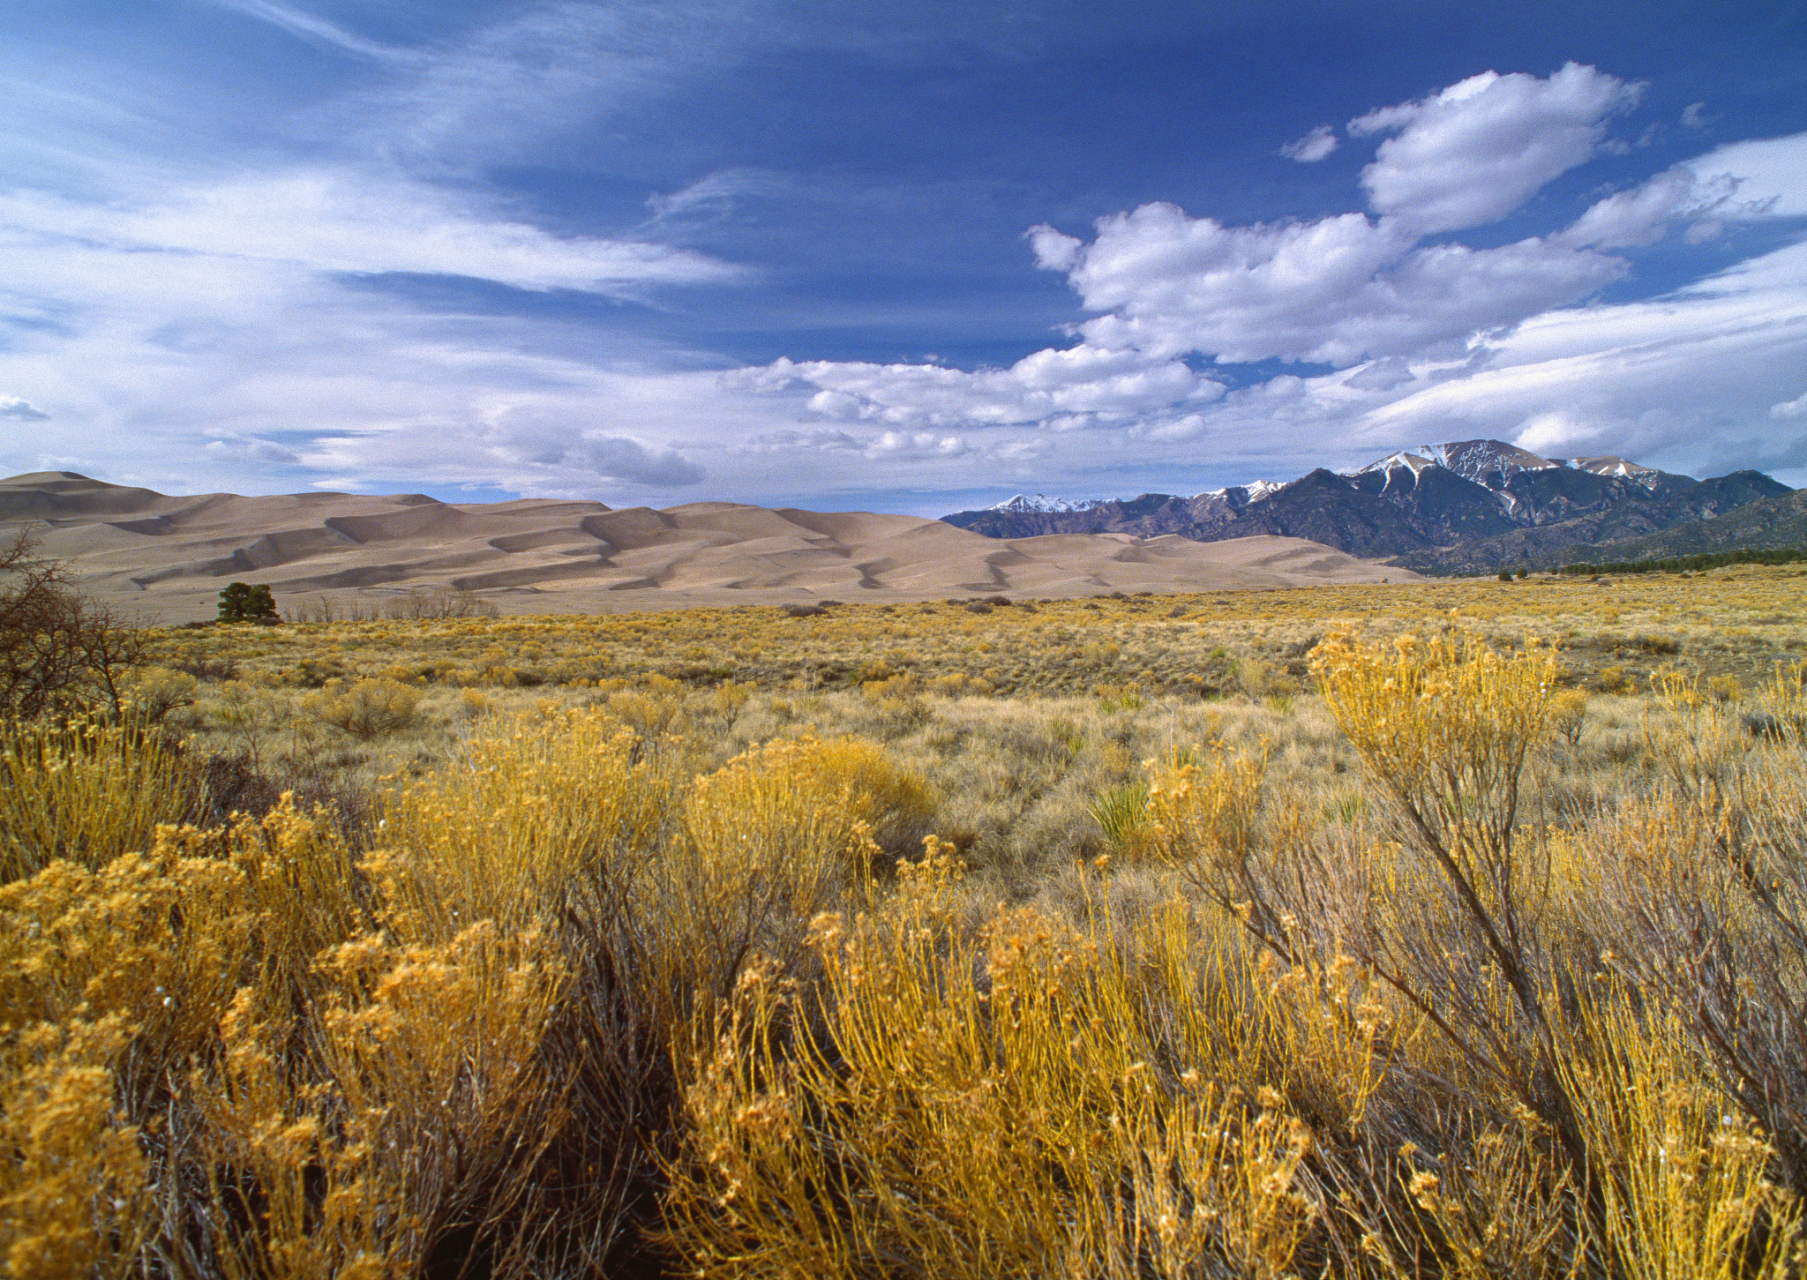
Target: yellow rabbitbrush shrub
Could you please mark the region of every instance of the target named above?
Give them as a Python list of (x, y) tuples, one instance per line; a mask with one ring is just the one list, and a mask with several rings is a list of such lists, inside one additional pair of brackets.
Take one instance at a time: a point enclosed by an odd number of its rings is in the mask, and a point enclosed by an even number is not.
[(227, 1277), (400, 1278), (419, 1275), (432, 1247), (449, 1235), (483, 1233), (506, 1240), (539, 1218), (533, 1164), (567, 1117), (540, 1047), (567, 984), (565, 967), (539, 934), (506, 936), (488, 921), (470, 926), (443, 944), (403, 946), (369, 934), (320, 955), (321, 990), (301, 1011), (262, 1005), (251, 988), (243, 989), (220, 1026), (224, 1052), (216, 1065), (196, 1070), (189, 1085), (202, 1129), (218, 1226), (211, 1242), (215, 1265)]
[(1304, 1170), (1314, 1142), (1288, 1098), (1341, 1096), (1341, 1115), (1354, 1118), (1374, 1085), (1367, 1034), (1348, 1021), (1327, 1022), (1316, 1007), (1318, 983), (1274, 983), (1238, 944), (1233, 922), (1209, 927), (1173, 901), (1133, 936), (1113, 934), (1105, 911), (1080, 928), (1035, 910), (1001, 908), (978, 934), (957, 929), (952, 857), (934, 846), (923, 863), (903, 865), (897, 897), (851, 921), (826, 914), (812, 930), (826, 973), (820, 1006), (770, 970), (750, 970), (703, 1048), (685, 1095), (685, 1152), (673, 1165), (665, 1212), (670, 1243), (698, 1276), (1088, 1277), (1093, 1276), (1290, 1275), (1326, 1211)]
[(391, 679), (366, 677), (346, 687), (336, 681), (302, 701), (304, 709), (317, 718), (363, 741), (409, 727), (415, 720), (420, 694), (416, 689)]
[(164, 827), (149, 852), (121, 857), (93, 871), (65, 862), (54, 863), (30, 879), (0, 887), (0, 1035), (15, 1034), (31, 1022), (63, 1027), (111, 1017), (121, 1018), (130, 1049), (116, 1067), (122, 1102), (137, 1113), (193, 1055), (205, 1053), (216, 1037), (218, 1024), (241, 984), (255, 984), (277, 1003), (301, 999), (309, 987), (314, 955), (369, 926), (355, 899), (355, 873), (344, 839), (328, 824), (303, 817), (286, 801), (263, 820), (242, 818), (220, 831)]
[(1182, 866), (1199, 858), (1223, 868), (1238, 866), (1255, 854), (1258, 843), (1266, 759), (1265, 744), (1258, 754), (1232, 757), (1226, 744), (1218, 741), (1201, 764), (1197, 752), (1172, 757), (1163, 767), (1147, 762), (1152, 779), (1147, 789), (1147, 817), (1155, 846), (1168, 861)]
[[(144, 1183), (154, 1170), (160, 1208), (179, 1203), (180, 1186), (206, 1180), (201, 1169), (177, 1170), (174, 1135), (193, 1132), (184, 1100), (171, 1094), (193, 1062), (211, 1055), (236, 993), (260, 993), (265, 1003), (287, 1005), (304, 998), (315, 948), (337, 944), (365, 922), (352, 898), (352, 868), (341, 838), (301, 817), (286, 802), (264, 820), (242, 819), (226, 830), (161, 827), (149, 852), (121, 857), (92, 870), (64, 861), (0, 888), (0, 1123), (10, 1161), (0, 1173), (0, 1231), (9, 1237), (11, 1275), (141, 1274), (140, 1247), (159, 1252), (165, 1244)], [(164, 1147), (160, 1163), (150, 1161), (146, 1139)]]
[(94, 1021), (7, 1028), (0, 1054), (0, 1266), (11, 1280), (65, 1280), (74, 1276), (103, 1277), (140, 1275), (139, 1251), (149, 1227), (148, 1164), (140, 1147), (138, 1127), (128, 1123), (116, 1104), (111, 1066), (128, 1039), (121, 1017), (114, 1015)]
[(1636, 997), (1619, 983), (1601, 981), (1576, 994), (1575, 1050), (1559, 1059), (1598, 1165), (1593, 1172), (1604, 1207), (1602, 1235), (1613, 1273), (1631, 1280), (1731, 1280), (1735, 1277), (1788, 1275), (1803, 1259), (1794, 1253), (1801, 1220), (1797, 1199), (1768, 1180), (1775, 1151), (1727, 1095), (1705, 1079), (1676, 1016), (1650, 1008), (1635, 1009)]
[(472, 920), (493, 919), (516, 929), (556, 918), (588, 882), (622, 873), (618, 860), (633, 864), (661, 845), (669, 833), (680, 781), (675, 760), (664, 754), (643, 754), (638, 735), (605, 710), (549, 710), (516, 720), (488, 720), (446, 767), (395, 788), (388, 796), (380, 839), (389, 852), (374, 862), (389, 879), (389, 894), (409, 917), (406, 927), (428, 938), (447, 939)]
[(122, 855), (147, 850), (157, 824), (180, 822), (193, 816), (202, 789), (197, 770), (168, 739), (134, 721), (114, 722), (78, 717), (65, 723), (37, 722), (0, 724), (0, 882), (28, 877), (57, 859), (94, 868)]
[(789, 958), (799, 950), (805, 924), (849, 887), (865, 880), (880, 849), (873, 836), (878, 829), (899, 835), (925, 825), (930, 802), (925, 784), (894, 764), (881, 746), (850, 738), (823, 741), (807, 736), (768, 743), (737, 756), (716, 772), (694, 780), (681, 802), (682, 835), (644, 868), (639, 899), (670, 943), (655, 952), (651, 991), (666, 1024), (676, 1032), (690, 1024), (694, 1000), (706, 1007), (725, 995), (746, 962), (759, 952)]
[(1313, 664), (1325, 702), (1377, 784), (1390, 796), (1412, 837), (1440, 858), (1493, 865), (1509, 858), (1519, 799), (1519, 780), (1528, 752), (1544, 736), (1559, 673), (1553, 656), (1531, 639), (1518, 654), (1499, 654), (1474, 633), (1451, 628), (1425, 639), (1408, 634), (1388, 648), (1361, 646), (1345, 635), (1332, 635), (1315, 649)]
[(407, 919), (407, 904), (385, 896), (394, 879), (362, 884), (340, 836), (283, 805), (268, 817), (212, 832), (164, 827), (150, 853), (121, 858), (94, 871), (60, 862), (0, 890), (0, 1231), (15, 1275), (140, 1274), (146, 1269), (234, 1277), (412, 1276), (445, 1238), (478, 1230), (503, 1255), (533, 1211), (539, 1184), (526, 1174), (563, 1122), (564, 1069), (542, 1055), (546, 1031), (569, 983), (564, 959), (540, 935), (477, 922), (442, 942), (412, 943), (371, 931), (380, 919)]
[(916, 772), (900, 765), (882, 745), (847, 735), (822, 741), (807, 735), (794, 744), (774, 745), (765, 749), (775, 755), (769, 760), (756, 756), (755, 763), (789, 773), (797, 783), (821, 795), (824, 805), (838, 805), (855, 821), (864, 825), (872, 842), (888, 857), (917, 856), (936, 814), (936, 796), (926, 781)]
[(540, 1048), (547, 1063), (556, 1065), (572, 1114), (534, 1175), (567, 1225), (551, 1232), (544, 1217), (532, 1229), (555, 1255), (564, 1250), (591, 1267), (653, 1175), (648, 1127), (664, 1125), (675, 1090), (670, 1047), (687, 1041), (693, 1017), (729, 991), (754, 954), (798, 955), (807, 921), (861, 878), (876, 851), (871, 832), (925, 822), (926, 788), (873, 744), (848, 739), (781, 741), (754, 748), (702, 778), (685, 778), (687, 743), (668, 734), (648, 738), (643, 721), (624, 725), (613, 702), (603, 707), (482, 721), (454, 759), (431, 775), (401, 783), (389, 796), (378, 849), (364, 863), (380, 899), (380, 917), (398, 940), (441, 946), (475, 922), (493, 922), (508, 936), (537, 929), (556, 942), (572, 979)]

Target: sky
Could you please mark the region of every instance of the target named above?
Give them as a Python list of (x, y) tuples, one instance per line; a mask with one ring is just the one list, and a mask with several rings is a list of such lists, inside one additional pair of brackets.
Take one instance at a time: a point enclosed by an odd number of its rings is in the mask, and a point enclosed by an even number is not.
[(11, 0), (0, 12), (0, 474), (61, 469), (171, 493), (424, 492), (448, 501), (584, 496), (615, 506), (713, 501), (938, 515), (1034, 492), (1077, 498), (1184, 492), (1359, 466), (1404, 446), (1492, 436), (1554, 458), (1611, 454), (1702, 477), (1751, 466), (1807, 488), (1807, 0), (1471, 2), (1304, 0), (915, 0), (898, 6), (831, 0)]

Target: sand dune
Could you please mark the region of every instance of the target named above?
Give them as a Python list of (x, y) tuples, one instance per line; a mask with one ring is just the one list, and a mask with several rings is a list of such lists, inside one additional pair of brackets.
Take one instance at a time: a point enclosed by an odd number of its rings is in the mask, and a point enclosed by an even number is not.
[(452, 505), (418, 493), (375, 497), (326, 492), (252, 498), (229, 494), (173, 496), (100, 482), (69, 472), (42, 472), (0, 480), (0, 533), (29, 525), (41, 536), (44, 554), (68, 563), (86, 591), (154, 619), (173, 621), (212, 616), (220, 587), (232, 579), (269, 583), (280, 603), (318, 595), (371, 601), (417, 588), (475, 590), (509, 613), (591, 611), (839, 599), (851, 602), (936, 598), (973, 593), (1068, 597), (1120, 591), (1188, 591), (1402, 580), (1410, 575), (1301, 540), (1269, 536), (1202, 544), (1171, 535), (1142, 540), (1127, 534), (1057, 535), (1001, 541), (914, 516), (766, 508), (705, 501), (664, 509), (611, 509), (597, 502), (552, 499)]

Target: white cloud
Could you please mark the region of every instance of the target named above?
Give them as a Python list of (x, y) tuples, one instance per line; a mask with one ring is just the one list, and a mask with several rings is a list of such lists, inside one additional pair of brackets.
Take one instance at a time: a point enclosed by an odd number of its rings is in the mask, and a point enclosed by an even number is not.
[(1126, 421), (1141, 415), (1165, 412), (1178, 403), (1205, 403), (1223, 395), (1223, 385), (1196, 372), (1180, 361), (1150, 358), (1134, 350), (1108, 350), (1083, 343), (1064, 350), (1047, 349), (1030, 354), (1008, 368), (970, 372), (937, 365), (781, 360), (724, 376), (724, 384), (734, 390), (770, 393), (813, 388), (805, 403), (810, 412), (838, 420), (903, 427), (1047, 425), (1062, 428)]
[(80, 203), (40, 193), (15, 192), (0, 197), (0, 230), (46, 243), (80, 241), (94, 249), (121, 254), (176, 253), (289, 264), (317, 272), (449, 274), (487, 279), (526, 290), (567, 289), (617, 293), (651, 285), (733, 279), (737, 269), (703, 255), (655, 244), (590, 238), (559, 238), (497, 211), (474, 207), (437, 188), (396, 177), (327, 170), (303, 170), (253, 177), (216, 185), (179, 188), (134, 205)]
[(1783, 421), (1807, 418), (1807, 391), (1800, 396), (1790, 401), (1776, 403), (1770, 407), (1769, 415), (1772, 420)]
[(789, 190), (790, 184), (779, 175), (758, 170), (741, 168), (716, 171), (668, 195), (654, 195), (646, 201), (647, 207), (658, 221), (716, 218), (728, 213), (737, 201), (747, 196), (769, 196)]
[(1283, 157), (1304, 163), (1314, 163), (1325, 159), (1337, 149), (1338, 141), (1333, 126), (1325, 124), (1318, 126), (1302, 137), (1281, 147), (1279, 153)]
[[(740, 56), (747, 40), (758, 33), (760, 16), (752, 7), (713, 0), (669, 0), (657, 5), (597, 4), (574, 0), (528, 5), (433, 51), (403, 78), (322, 109), (317, 126), (324, 133), (348, 136), (369, 153), (398, 159), (410, 168), (472, 172), (494, 162), (525, 163), (559, 141), (591, 129), (617, 111), (673, 93), (690, 78)], [(594, 146), (602, 145), (607, 131), (596, 128)]]
[(1511, 442), (1524, 449), (1541, 456), (1561, 456), (1571, 452), (1574, 445), (1596, 443), (1601, 435), (1599, 423), (1577, 420), (1573, 415), (1558, 411), (1550, 411), (1533, 416), (1525, 422)]
[(862, 447), (860, 441), (844, 430), (817, 427), (813, 428), (789, 428), (758, 433), (746, 439), (741, 448), (748, 452), (784, 453), (825, 451), (844, 452), (858, 452)]
[(1676, 222), (1690, 221), (1683, 237), (1690, 243), (1701, 243), (1721, 235), (1725, 223), (1807, 214), (1807, 134), (1728, 146), (1660, 173), (1637, 188), (1613, 194), (1597, 202), (1556, 239), (1567, 245), (1606, 248), (1634, 247), (1654, 243)]
[(938, 436), (930, 432), (913, 432), (885, 431), (865, 449), (867, 457), (878, 458), (900, 455), (920, 457), (951, 458), (962, 457), (970, 451), (967, 444), (959, 435)]
[(270, 441), (251, 438), (233, 438), (210, 441), (205, 447), (205, 452), (212, 457), (234, 461), (242, 460), (257, 463), (291, 466), (300, 463), (300, 457), (287, 448)]
[(1022, 439), (1005, 443), (994, 449), (994, 455), (1003, 461), (1021, 464), (1026, 463), (1038, 462), (1052, 455), (1056, 446), (1050, 441), (1045, 439)]
[(1640, 187), (1608, 196), (1595, 203), (1578, 220), (1556, 238), (1564, 244), (1580, 247), (1621, 248), (1647, 245), (1661, 238), (1673, 222), (1683, 218), (1699, 218), (1726, 205), (1735, 192), (1736, 182), (1724, 176), (1704, 181), (1688, 167), (1678, 166), (1652, 178)]
[[(607, 365), (635, 363), (627, 350), (586, 358), (552, 353), (580, 346), (560, 325), (508, 317), (435, 313), (347, 280), (348, 273), (451, 268), (523, 288), (584, 285), (614, 294), (665, 282), (672, 262), (652, 256), (647, 274), (605, 241), (561, 241), (463, 212), (425, 187), (390, 185), (346, 213), (339, 184), (297, 213), (245, 198), (242, 183), (227, 197), (208, 189), (165, 196), (152, 207), (92, 206), (23, 192), (0, 198), (0, 313), (17, 320), (0, 352), (0, 385), (27, 383), (57, 406), (57, 422), (3, 442), (10, 470), (66, 468), (173, 492), (293, 490), (325, 476), (352, 477), (363, 490), (468, 485), (519, 492), (592, 494), (610, 500), (681, 491), (700, 482), (706, 463), (694, 427), (724, 410), (712, 374), (663, 377), (612, 372)], [(409, 247), (410, 231), (433, 219), (450, 229), (441, 240)], [(392, 226), (382, 227), (383, 197), (414, 200), (389, 206)], [(755, 411), (742, 419), (761, 428), (780, 425)]]
[[(181, 493), (222, 486), (264, 492), (332, 482), (368, 490), (466, 487), (621, 502), (780, 498), (992, 483), (1098, 492), (1102, 473), (1148, 488), (1175, 485), (1204, 465), (1228, 479), (1287, 478), (1350, 449), (1358, 463), (1403, 442), (1489, 434), (1620, 452), (1666, 466), (1711, 465), (1717, 440), (1797, 436), (1804, 351), (1803, 263), (1775, 254), (1651, 303), (1565, 310), (1629, 269), (1610, 252), (1685, 226), (1689, 235), (1807, 211), (1807, 138), (1737, 144), (1598, 202), (1567, 230), (1479, 250), (1426, 238), (1510, 204), (1604, 143), (1603, 128), (1636, 90), (1583, 67), (1548, 78), (1489, 76), (1363, 119), (1385, 138), (1369, 171), (1370, 211), (1231, 227), (1157, 203), (1103, 220), (1085, 240), (1042, 225), (1026, 233), (1038, 265), (1066, 273), (1090, 312), (1071, 340), (1000, 369), (792, 360), (721, 375), (711, 354), (626, 343), (583, 323), (430, 309), (348, 277), (447, 272), (526, 290), (577, 289), (613, 297), (739, 277), (731, 265), (655, 242), (670, 227), (707, 218), (795, 179), (731, 168), (651, 200), (641, 239), (553, 236), (518, 208), (474, 197), (481, 180), (435, 183), (433, 173), (532, 162), (539, 143), (604, 118), (611, 106), (656, 95), (718, 54), (694, 3), (677, 11), (548, 4), (415, 62), (359, 70), (390, 84), (316, 116), (346, 135), (315, 154), (361, 156), (231, 179), (133, 177), (87, 202), (16, 189), (0, 198), (0, 314), (19, 321), (0, 350), (0, 383), (55, 409), (54, 423), (18, 398), (0, 398), (13, 470), (65, 467)], [(1233, 391), (1186, 362), (1194, 351), (1227, 360), (1310, 359), (1344, 367), (1323, 377), (1280, 376)], [(278, 0), (224, 0), (273, 12)]]
[(1742, 142), (1721, 147), (1684, 165), (1706, 182), (1728, 175), (1737, 181), (1737, 207), (1728, 213), (1742, 219), (1807, 216), (1807, 133), (1775, 138)]
[(1048, 225), (1043, 224), (1032, 227), (1025, 235), (1030, 241), (1037, 265), (1043, 269), (1065, 271), (1073, 267), (1083, 246), (1083, 240), (1067, 235)]
[[(1807, 362), (1807, 259), (1784, 250), (1747, 262), (1667, 297), (1636, 304), (1572, 306), (1629, 273), (1632, 263), (1605, 250), (1646, 245), (1677, 227), (1696, 239), (1719, 223), (1776, 216), (1795, 197), (1790, 175), (1807, 171), (1807, 137), (1727, 148), (1602, 199), (1559, 232), (1480, 249), (1426, 238), (1436, 221), (1352, 213), (1309, 221), (1230, 226), (1159, 203), (1101, 219), (1090, 242), (1041, 225), (1027, 233), (1038, 266), (1064, 272), (1093, 315), (1073, 348), (1038, 352), (1008, 369), (967, 372), (930, 365), (782, 361), (727, 376), (723, 386), (792, 404), (801, 415), (834, 420), (847, 432), (886, 431), (866, 452), (928, 461), (938, 442), (955, 430), (966, 447), (1035, 467), (1037, 482), (1070, 483), (1062, 472), (1126, 436), (1145, 465), (1195, 456), (1201, 440), (1218, 466), (1282, 478), (1331, 459), (1354, 463), (1412, 440), (1493, 435), (1554, 452), (1617, 452), (1688, 471), (1749, 464), (1751, 434), (1735, 447), (1726, 424), (1780, 421), (1769, 408), (1799, 393), (1796, 371)], [(1569, 68), (1549, 79), (1483, 76), (1425, 103), (1410, 104), (1364, 126), (1438, 135), (1451, 174), (1457, 134), (1469, 136), (1480, 181), (1516, 130), (1546, 127), (1559, 137), (1516, 158), (1521, 192), (1595, 147), (1604, 117), (1629, 102), (1636, 90), (1586, 68)], [(1356, 369), (1320, 377), (1277, 377), (1227, 394), (1182, 359), (1192, 352), (1226, 361), (1307, 360)], [(1030, 428), (1041, 442), (975, 443), (975, 429)]]
[(51, 416), (22, 398), (11, 396), (0, 396), (0, 418), (27, 421), (48, 421)]
[(1384, 392), (1414, 380), (1416, 376), (1406, 358), (1395, 356), (1370, 362), (1343, 381), (1343, 385), (1362, 390)]
[(1751, 447), (1776, 404), (1799, 391), (1800, 368), (1807, 367), (1807, 245), (1799, 244), (1754, 259), (1668, 296), (1621, 305), (1554, 311), (1529, 321), (1498, 341), (1487, 368), (1424, 387), (1361, 413), (1356, 434), (1381, 441), (1485, 435), (1518, 440), (1530, 448), (1559, 453), (1611, 452), (1674, 469), (1703, 472), (1752, 465), (1762, 446)]
[(1226, 227), (1209, 218), (1191, 218), (1173, 205), (1155, 204), (1100, 220), (1096, 240), (1076, 253), (1069, 279), (1089, 309), (1107, 312), (1081, 327), (1088, 343), (1111, 348), (1133, 347), (1156, 357), (1199, 351), (1227, 361), (1310, 360), (1345, 366), (1369, 358), (1464, 346), (1472, 336), (1576, 300), (1624, 274), (1622, 260), (1536, 238), (1485, 250), (1450, 244), (1419, 246), (1395, 223), (1351, 213), (1309, 222)]
[(1546, 183), (1590, 158), (1605, 138), (1606, 120), (1636, 103), (1641, 89), (1589, 67), (1570, 63), (1544, 81), (1525, 74), (1481, 73), (1424, 99), (1373, 111), (1349, 122), (1350, 135), (1394, 134), (1380, 145), (1375, 161), (1363, 170), (1362, 182), (1374, 212), (1406, 221), (1419, 234), (1459, 230), (1494, 222), (1513, 212)]

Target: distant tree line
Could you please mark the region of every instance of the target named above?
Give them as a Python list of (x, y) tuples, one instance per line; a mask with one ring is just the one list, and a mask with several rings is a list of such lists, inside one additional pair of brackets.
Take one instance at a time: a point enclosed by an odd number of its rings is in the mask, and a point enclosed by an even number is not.
[(1737, 564), (1780, 565), (1807, 561), (1807, 549), (1740, 549), (1687, 556), (1593, 563), (1583, 562), (1561, 565), (1560, 574), (1571, 575), (1637, 574), (1656, 572), (1674, 572), (1707, 570)]

